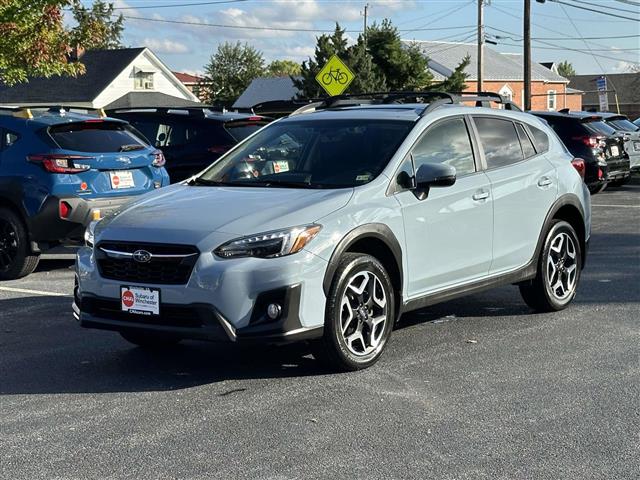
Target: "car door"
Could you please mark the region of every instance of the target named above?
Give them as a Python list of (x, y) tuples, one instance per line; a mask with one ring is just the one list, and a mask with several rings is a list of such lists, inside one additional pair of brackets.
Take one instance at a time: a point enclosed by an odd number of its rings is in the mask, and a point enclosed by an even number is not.
[(486, 276), (491, 262), (492, 240), (492, 203), (489, 180), (479, 167), (477, 150), (469, 129), (468, 120), (461, 115), (438, 121), (430, 126), (416, 143), (401, 168), (412, 176), (424, 162), (443, 163), (456, 167), (456, 178), (455, 185), (441, 188), (431, 188), (426, 199), (419, 200), (412, 189), (398, 191), (395, 196), (401, 207), (404, 220), (408, 269), (406, 277), (407, 293), (409, 297), (415, 297), (453, 285), (463, 283)]
[(474, 127), (477, 131), (487, 175), (490, 181), (494, 212), (493, 251), (493, 260), (490, 270), (490, 275), (509, 271), (525, 265), (533, 258), (535, 250), (546, 216), (557, 196), (557, 174), (555, 169), (546, 157), (546, 152), (535, 150), (526, 127), (521, 122), (515, 122), (510, 119), (487, 116), (473, 116)]

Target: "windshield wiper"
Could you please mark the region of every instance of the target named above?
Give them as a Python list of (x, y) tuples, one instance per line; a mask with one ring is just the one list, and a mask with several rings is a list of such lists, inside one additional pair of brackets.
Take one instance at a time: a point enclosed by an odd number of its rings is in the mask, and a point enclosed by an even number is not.
[(198, 185), (211, 186), (226, 186), (230, 185), (229, 183), (225, 182), (221, 182), (205, 179), (201, 177), (197, 177), (192, 179), (188, 182), (189, 187), (190, 186)]
[(137, 144), (127, 144), (119, 147), (118, 151), (121, 152), (126, 152), (144, 149), (145, 148), (143, 145)]

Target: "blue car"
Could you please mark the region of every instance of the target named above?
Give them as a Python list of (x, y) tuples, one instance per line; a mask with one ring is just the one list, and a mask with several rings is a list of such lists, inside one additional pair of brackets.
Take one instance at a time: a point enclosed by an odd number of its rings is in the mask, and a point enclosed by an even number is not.
[(165, 161), (162, 152), (149, 144), (148, 140), (125, 121), (68, 111), (60, 108), (34, 109), (2, 107), (0, 111), (0, 280), (18, 279), (33, 272), (43, 251), (61, 244), (72, 244), (82, 240), (86, 226), (93, 220), (120, 207), (132, 198), (169, 184), (169, 177), (164, 167)]

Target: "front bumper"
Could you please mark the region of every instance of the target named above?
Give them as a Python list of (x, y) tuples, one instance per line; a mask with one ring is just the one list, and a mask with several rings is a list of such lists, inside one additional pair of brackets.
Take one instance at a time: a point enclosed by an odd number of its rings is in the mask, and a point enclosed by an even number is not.
[[(77, 243), (82, 241), (85, 229), (93, 219), (94, 212), (99, 211), (101, 217), (120, 208), (135, 197), (124, 196), (106, 199), (87, 199), (75, 196), (65, 197), (49, 196), (38, 213), (29, 220), (29, 229), (33, 242), (53, 244), (60, 243)], [(60, 218), (60, 205), (63, 201), (68, 205), (70, 212), (67, 218)]]
[[(322, 288), (322, 281), (327, 264), (324, 260), (308, 252), (303, 251), (293, 256), (273, 259), (258, 259), (252, 258), (228, 260), (217, 259), (212, 253), (201, 253), (186, 284), (177, 285), (163, 284), (158, 285), (107, 279), (101, 276), (93, 250), (83, 246), (77, 253), (74, 316), (82, 327), (121, 331), (126, 330), (141, 330), (165, 332), (181, 338), (217, 341), (263, 341), (271, 343), (282, 343), (320, 337), (324, 322), (325, 298)], [(121, 311), (120, 291), (123, 286), (147, 287), (160, 290), (160, 316), (137, 315)], [(270, 303), (281, 305), (281, 315), (273, 321), (265, 314)]]

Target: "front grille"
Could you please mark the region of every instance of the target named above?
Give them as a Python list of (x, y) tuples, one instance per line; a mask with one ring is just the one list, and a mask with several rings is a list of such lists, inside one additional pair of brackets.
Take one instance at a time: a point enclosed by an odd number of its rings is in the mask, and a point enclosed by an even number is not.
[(162, 304), (160, 307), (160, 315), (140, 315), (122, 311), (120, 301), (88, 297), (84, 297), (81, 302), (81, 310), (91, 315), (102, 318), (133, 323), (138, 323), (143, 325), (171, 326), (175, 327), (198, 328), (202, 327), (205, 323), (206, 319), (210, 320), (206, 323), (211, 323), (212, 314), (196, 307), (186, 306), (178, 306)]
[[(96, 255), (97, 262), (101, 275), (108, 279), (135, 283), (156, 284), (165, 284), (178, 285), (187, 283), (200, 252), (193, 246), (143, 243), (104, 242), (97, 246)], [(139, 250), (143, 250), (151, 254), (151, 260), (146, 263), (139, 263), (126, 254), (132, 254)]]

